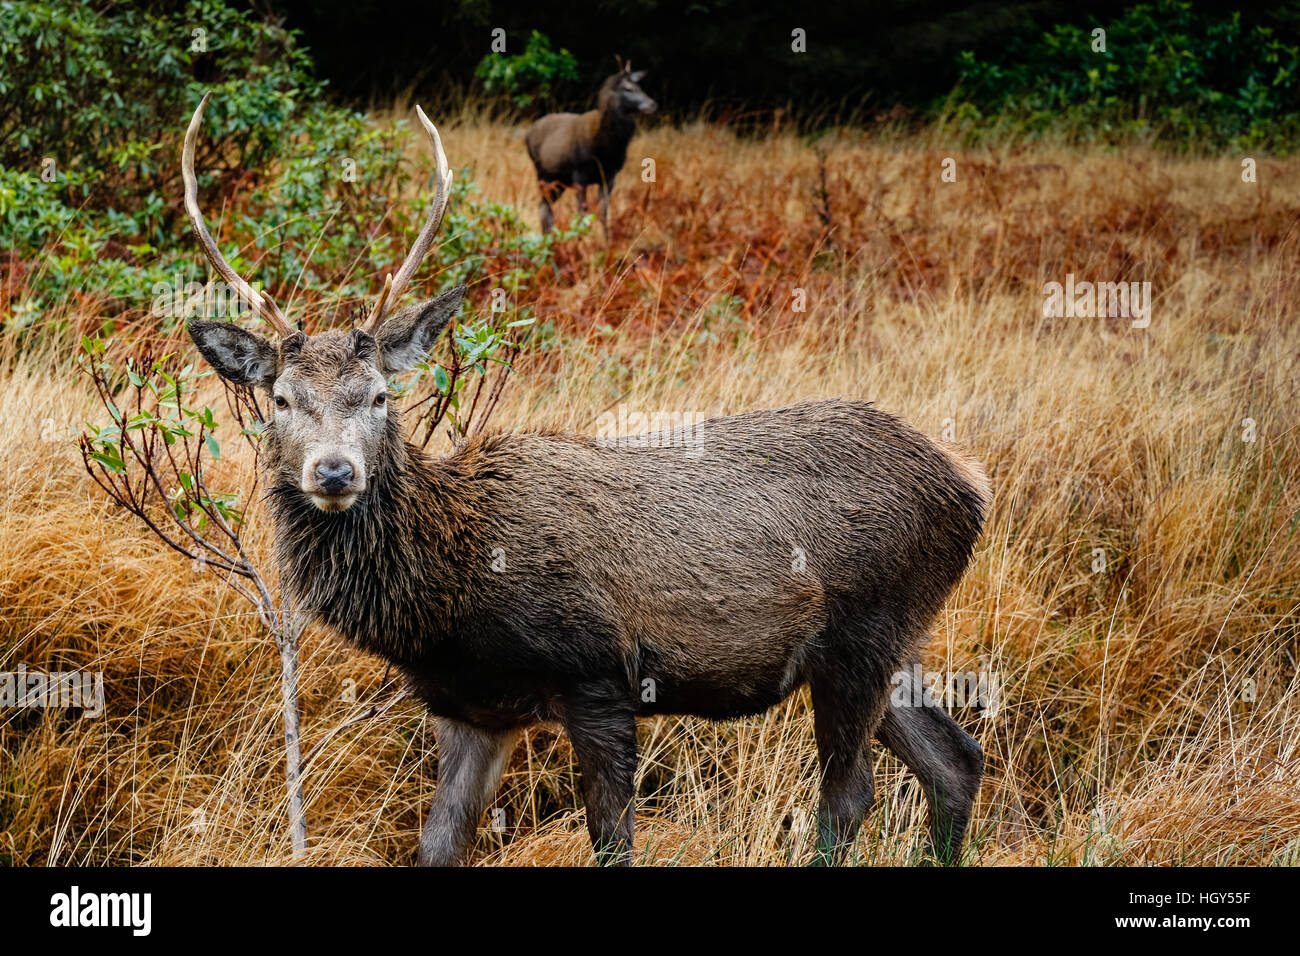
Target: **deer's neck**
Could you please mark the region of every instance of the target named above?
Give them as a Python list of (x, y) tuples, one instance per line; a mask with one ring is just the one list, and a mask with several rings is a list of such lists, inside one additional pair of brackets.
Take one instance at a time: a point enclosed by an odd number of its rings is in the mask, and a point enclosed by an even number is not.
[(452, 630), (458, 615), (458, 596), (466, 591), (463, 577), (472, 571), (472, 542), (476, 539), (472, 483), (465, 479), (456, 457), (434, 461), (397, 437), (396, 444), (370, 478), (368, 489), (346, 512), (321, 512), (290, 482), (274, 486), (270, 496), (276, 524), (276, 553), (284, 586), (295, 605), (357, 645), (399, 663), (412, 663)]
[(598, 109), (598, 120), (593, 136), (593, 147), (597, 152), (610, 151), (625, 151), (627, 146), (635, 132), (635, 120), (612, 105), (608, 104)]

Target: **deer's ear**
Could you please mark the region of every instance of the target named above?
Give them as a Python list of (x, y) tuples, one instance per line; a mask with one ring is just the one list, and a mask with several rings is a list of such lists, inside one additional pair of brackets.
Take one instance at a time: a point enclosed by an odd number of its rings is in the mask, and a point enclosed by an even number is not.
[(647, 71), (645, 70), (640, 70), (631, 73), (629, 78), (633, 83), (640, 84), (646, 75)]
[(407, 308), (387, 319), (375, 334), (379, 353), (378, 363), (382, 372), (390, 374), (411, 369), (426, 359), (435, 341), (459, 307), (466, 291), (466, 286), (460, 286), (432, 300)]
[(277, 369), (277, 350), (270, 341), (226, 321), (192, 320), (187, 327), (189, 334), (206, 361), (225, 379), (235, 384), (271, 388), (275, 381)]

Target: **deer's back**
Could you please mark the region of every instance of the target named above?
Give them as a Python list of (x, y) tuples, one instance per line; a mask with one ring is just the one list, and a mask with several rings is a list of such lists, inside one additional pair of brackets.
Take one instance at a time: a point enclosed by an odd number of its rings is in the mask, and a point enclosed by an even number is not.
[(887, 602), (906, 603), (925, 619), (936, 612), (965, 567), (982, 523), (985, 494), (946, 450), (898, 420), (863, 403), (830, 401), (715, 419), (645, 441), (542, 434), (500, 435), (471, 450), (496, 531), (506, 570), (488, 577), (481, 596), (526, 641), (576, 623), (611, 661), (633, 662), (677, 687), (726, 688), (745, 700), (773, 695), (772, 704), (797, 682), (800, 659), (833, 617)]
[(624, 163), (627, 143), (634, 129), (630, 120), (612, 124), (618, 135), (607, 136), (608, 142), (601, 142), (597, 134), (601, 127), (601, 114), (598, 110), (580, 114), (570, 113), (549, 114), (538, 119), (527, 131), (525, 142), (539, 179), (543, 181), (580, 182), (587, 185), (612, 180)]

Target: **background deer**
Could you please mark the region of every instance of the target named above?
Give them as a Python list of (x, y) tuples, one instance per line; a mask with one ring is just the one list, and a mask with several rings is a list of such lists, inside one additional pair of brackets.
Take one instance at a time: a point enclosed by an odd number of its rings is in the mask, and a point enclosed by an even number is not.
[(615, 176), (625, 162), (628, 144), (635, 131), (635, 114), (653, 113), (658, 105), (638, 86), (646, 71), (632, 71), (630, 61), (601, 85), (596, 109), (581, 114), (559, 113), (545, 115), (533, 123), (526, 135), (526, 145), (536, 170), (542, 195), (540, 214), (543, 232), (550, 232), (554, 224), (553, 204), (567, 185), (576, 186), (578, 213), (587, 213), (586, 190), (591, 183), (598, 185), (599, 213), (604, 233), (608, 239), (608, 203)]
[(620, 447), (582, 435), (541, 432), (477, 435), (446, 457), (431, 458), (404, 439), (400, 411), (390, 406), (387, 378), (420, 363), (461, 302), (464, 287), (388, 316), (387, 304), (401, 294), (436, 233), (447, 202), (451, 174), (435, 127), (416, 109), (436, 155), (438, 188), (416, 244), (362, 326), (308, 335), (291, 327), (269, 297), (253, 290), (224, 260), (198, 209), (193, 150), (207, 97), (188, 127), (183, 154), (186, 209), (207, 258), (277, 333), (271, 341), (226, 322), (193, 320), (187, 328), (205, 359), (227, 380), (271, 394), (264, 452), (282, 583), (296, 605), (354, 645), (391, 661), (434, 716), (439, 758), (438, 784), (419, 848), (420, 863), (464, 862), (521, 729), (546, 720), (563, 724), (577, 752), (589, 834), (600, 861), (627, 863), (633, 852), (637, 716), (680, 712), (718, 719), (760, 713), (810, 683), (820, 768), (818, 859), (836, 860), (850, 847), (873, 798), (870, 739), (873, 733), (918, 775), (927, 797), (933, 850), (944, 862), (957, 860), (982, 773), (981, 747), (938, 707), (891, 702), (891, 675), (911, 672), (934, 618), (969, 562), (989, 503), (989, 484), (977, 464), (864, 402), (820, 401), (708, 420), (690, 432)]

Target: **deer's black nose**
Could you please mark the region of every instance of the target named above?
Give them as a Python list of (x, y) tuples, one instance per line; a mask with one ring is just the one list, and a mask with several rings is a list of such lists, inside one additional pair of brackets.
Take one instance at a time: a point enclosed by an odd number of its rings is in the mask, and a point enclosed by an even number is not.
[(337, 458), (329, 458), (321, 461), (315, 468), (315, 476), (317, 483), (321, 489), (329, 493), (336, 493), (344, 490), (352, 484), (354, 477), (354, 470), (352, 464), (345, 459)]

